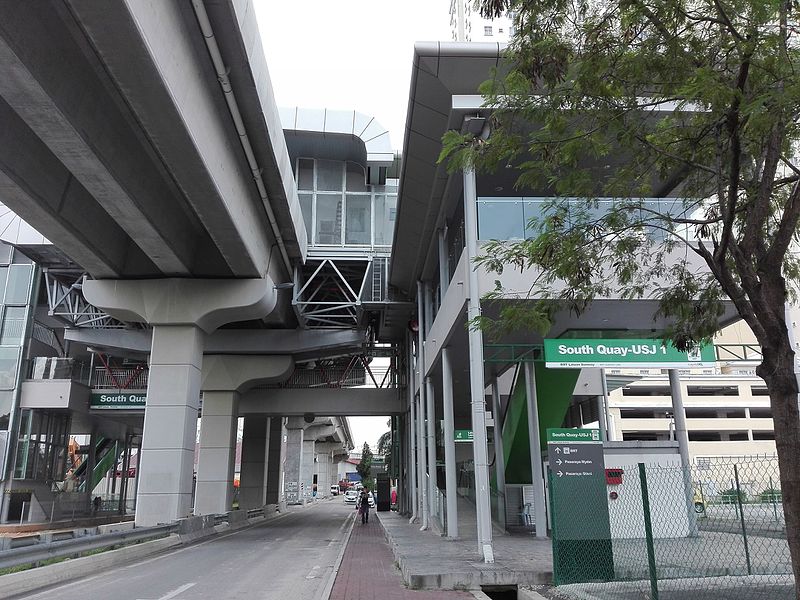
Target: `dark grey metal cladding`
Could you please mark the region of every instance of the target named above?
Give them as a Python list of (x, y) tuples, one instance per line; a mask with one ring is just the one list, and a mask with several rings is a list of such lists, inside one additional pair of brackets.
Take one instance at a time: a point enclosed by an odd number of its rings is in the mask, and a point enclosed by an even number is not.
[(548, 442), (548, 461), (554, 479), (558, 479), (578, 477), (589, 477), (604, 473), (604, 460), (603, 447), (601, 443), (580, 443), (558, 442)]

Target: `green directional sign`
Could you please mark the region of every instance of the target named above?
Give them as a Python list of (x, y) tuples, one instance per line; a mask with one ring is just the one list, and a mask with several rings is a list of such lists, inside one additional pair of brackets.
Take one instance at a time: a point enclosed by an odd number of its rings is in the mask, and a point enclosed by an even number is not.
[(115, 410), (144, 410), (146, 403), (146, 390), (136, 390), (114, 391), (105, 390), (103, 391), (92, 391), (90, 401), (90, 409)]
[(609, 580), (614, 578), (614, 567), (606, 489), (603, 446), (598, 429), (561, 429), (547, 429), (549, 485), (551, 505), (552, 547), (554, 562), (554, 577), (557, 584), (577, 583), (595, 580)]
[(454, 430), (454, 440), (457, 442), (473, 442), (473, 430)]
[(665, 344), (662, 340), (642, 339), (544, 339), (544, 355), (547, 368), (615, 367), (626, 368), (698, 368), (715, 366), (715, 355), (713, 345), (706, 345), (689, 352), (680, 351), (670, 344)]

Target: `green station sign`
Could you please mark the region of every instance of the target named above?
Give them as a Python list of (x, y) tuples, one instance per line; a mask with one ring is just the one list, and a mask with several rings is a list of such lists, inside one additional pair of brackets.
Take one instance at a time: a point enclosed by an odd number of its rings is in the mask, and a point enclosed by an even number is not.
[(113, 410), (144, 410), (146, 402), (146, 390), (126, 390), (122, 391), (104, 390), (102, 391), (94, 391), (91, 393), (90, 404), (90, 409)]
[(473, 442), (473, 430), (454, 430), (454, 441), (459, 442)]
[(544, 339), (544, 355), (547, 368), (615, 367), (626, 368), (698, 368), (715, 366), (715, 355), (713, 345), (706, 345), (689, 352), (680, 351), (670, 344), (665, 344), (662, 340), (644, 339)]
[(547, 442), (597, 443), (601, 443), (600, 433), (598, 429), (581, 429), (559, 428), (549, 428), (547, 431)]

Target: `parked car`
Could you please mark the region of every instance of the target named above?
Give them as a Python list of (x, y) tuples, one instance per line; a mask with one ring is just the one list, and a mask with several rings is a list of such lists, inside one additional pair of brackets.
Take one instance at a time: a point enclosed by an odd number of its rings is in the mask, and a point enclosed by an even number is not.
[(357, 490), (348, 489), (344, 494), (344, 502), (348, 504), (355, 504), (360, 494)]
[(337, 485), (331, 485), (330, 490), (331, 495), (335, 496), (339, 495), (340, 491), (339, 486)]

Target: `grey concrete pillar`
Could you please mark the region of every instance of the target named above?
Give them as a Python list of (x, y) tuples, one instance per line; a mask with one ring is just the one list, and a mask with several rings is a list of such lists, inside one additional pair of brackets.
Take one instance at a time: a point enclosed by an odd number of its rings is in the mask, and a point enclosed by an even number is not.
[(315, 458), (316, 460), (315, 443), (315, 439), (307, 439), (304, 437), (302, 444), (302, 451), (300, 475), (299, 479), (300, 485), (299, 484), (301, 499), (303, 504), (313, 501), (312, 488), (313, 490), (313, 480), (316, 469)]
[(302, 503), (302, 498), (300, 484), (303, 480), (302, 469), (302, 455), (304, 436), (304, 431), (302, 420), (297, 424), (298, 419), (292, 418), (287, 425), (287, 438), (284, 488), (285, 500), (287, 504), (298, 504)]
[(525, 362), (524, 366), (530, 447), (530, 454), (534, 503), (534, 512), (537, 538), (547, 538), (547, 518), (544, 488), (544, 478), (541, 453), (541, 440), (534, 366), (532, 362)]
[[(492, 539), (491, 506), (489, 484), (487, 439), (485, 413), (485, 394), (483, 344), (482, 331), (470, 327), (468, 335), (470, 370), (471, 419), (473, 434), (473, 443), (476, 495), (476, 514), (479, 551), (487, 563), (494, 562)], [(476, 179), (474, 168), (466, 168), (463, 173), (464, 191), (465, 237), (465, 258), (468, 265), (468, 281), (467, 308), (468, 320), (472, 322), (481, 316), (480, 294), (477, 271), (472, 266), (478, 254), (477, 209)]]
[(243, 510), (259, 508), (266, 504), (266, 486), (267, 456), (269, 445), (269, 430), (270, 418), (259, 415), (251, 415), (244, 418), (240, 472), (239, 507)]
[(238, 413), (238, 392), (205, 392), (203, 398), (202, 413), (200, 425), (200, 442), (194, 510), (194, 515), (216, 514), (230, 511), (232, 507), (234, 470)]
[(153, 328), (147, 396), (142, 446), (136, 516), (136, 526), (145, 526), (168, 522), (188, 516), (191, 508), (194, 456), (197, 427), (204, 335), (202, 329), (189, 325), (157, 326)]
[(443, 415), (444, 423), (445, 480), (446, 496), (446, 533), (448, 538), (457, 538), (459, 534), (458, 527), (456, 461), (455, 452), (453, 403), (453, 387), (452, 368), (450, 360), (450, 348), (445, 346), (442, 350)]
[(270, 420), (270, 429), (268, 441), (267, 462), (266, 504), (280, 504), (281, 489), (280, 485), (282, 474), (282, 453), (284, 433), (284, 419), (279, 417), (272, 417)]
[(497, 505), (497, 516), (498, 520), (505, 527), (506, 523), (505, 506), (505, 495), (506, 491), (505, 476), (505, 464), (503, 434), (503, 417), (501, 407), (499, 387), (496, 377), (492, 383), (492, 409), (494, 424), (494, 441), (496, 480), (499, 497)]

